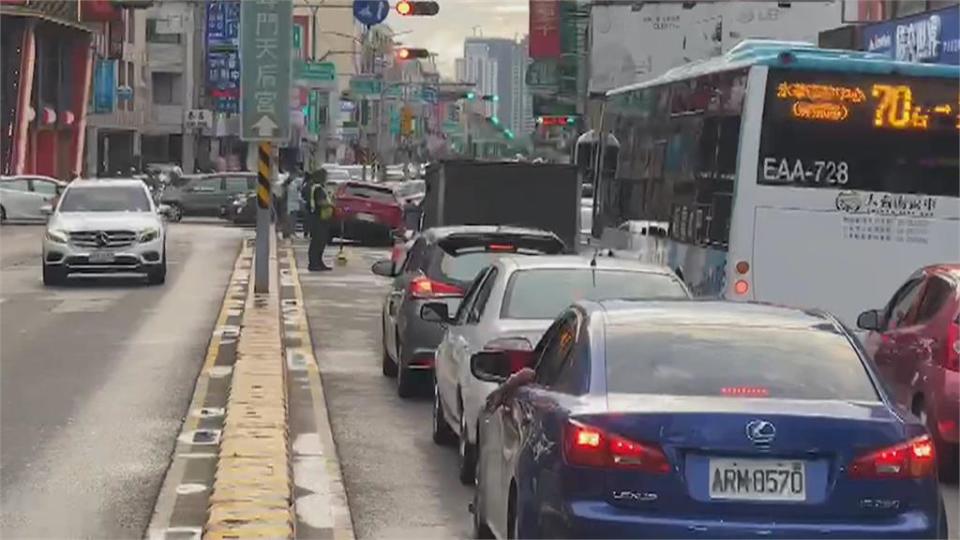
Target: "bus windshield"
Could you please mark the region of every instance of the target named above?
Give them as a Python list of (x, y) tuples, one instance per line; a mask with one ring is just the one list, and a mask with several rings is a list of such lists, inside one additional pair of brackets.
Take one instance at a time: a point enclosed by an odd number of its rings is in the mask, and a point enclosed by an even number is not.
[(814, 188), (826, 188), (935, 196), (957, 196), (960, 191), (960, 169), (957, 107), (960, 83), (956, 80), (850, 73), (785, 70), (771, 70), (768, 76), (757, 176), (759, 184)]

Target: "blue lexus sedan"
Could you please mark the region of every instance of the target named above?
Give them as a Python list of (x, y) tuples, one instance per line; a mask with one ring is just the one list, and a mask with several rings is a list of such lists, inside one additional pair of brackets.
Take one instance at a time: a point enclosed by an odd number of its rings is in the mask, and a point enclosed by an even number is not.
[[(527, 360), (535, 369), (517, 374), (496, 392), (481, 419), (476, 495), (472, 507), (477, 535), (513, 538), (945, 538), (946, 519), (936, 477), (934, 447), (922, 423), (892, 404), (859, 344), (842, 324), (827, 314), (765, 305), (721, 302), (607, 302), (574, 304), (558, 317)], [(510, 362), (499, 351), (483, 351), (471, 357), (471, 371), (483, 380), (504, 381), (510, 373)]]

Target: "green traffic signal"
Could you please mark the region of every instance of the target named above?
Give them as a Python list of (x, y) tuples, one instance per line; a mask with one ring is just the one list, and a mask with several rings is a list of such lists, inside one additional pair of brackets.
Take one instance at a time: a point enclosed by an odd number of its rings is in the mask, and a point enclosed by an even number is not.
[(491, 122), (495, 125), (499, 125), (500, 122), (498, 117), (494, 116), (490, 118)]
[(476, 95), (475, 92), (474, 92), (470, 91), (472, 92), (467, 92), (465, 96), (467, 98), (465, 99), (471, 100), (475, 99)]
[(568, 116), (566, 119), (567, 126), (568, 125), (572, 125), (576, 123), (576, 118), (572, 116)]

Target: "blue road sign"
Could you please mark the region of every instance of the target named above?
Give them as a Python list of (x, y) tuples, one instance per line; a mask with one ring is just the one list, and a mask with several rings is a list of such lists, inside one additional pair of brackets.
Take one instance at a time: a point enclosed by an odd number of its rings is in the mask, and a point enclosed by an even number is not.
[(390, 9), (389, 0), (353, 0), (353, 13), (355, 18), (361, 23), (369, 27), (381, 23), (386, 19)]

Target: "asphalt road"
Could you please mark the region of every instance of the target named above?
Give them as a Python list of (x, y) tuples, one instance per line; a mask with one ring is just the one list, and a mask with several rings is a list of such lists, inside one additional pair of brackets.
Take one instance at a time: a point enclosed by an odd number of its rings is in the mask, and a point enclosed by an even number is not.
[(40, 281), (39, 250), (41, 226), (0, 226), (0, 443), (1, 493), (0, 536), (7, 538), (140, 538), (145, 530), (198, 373), (244, 231), (209, 223), (184, 223), (169, 226), (167, 283), (153, 288), (136, 279), (102, 278), (75, 280), (63, 287), (44, 288)]
[(387, 281), (370, 273), (369, 266), (376, 258), (387, 255), (387, 251), (349, 247), (349, 265), (321, 274), (307, 272), (305, 245), (297, 249), (298, 264), (312, 336), (356, 535), (359, 539), (400, 538), (469, 538), (471, 531), (467, 507), (473, 492), (459, 483), (456, 474), (456, 453), (454, 448), (442, 448), (433, 444), (430, 433), (431, 403), (429, 399), (402, 400), (397, 396), (395, 380), (381, 375), (380, 308)]

